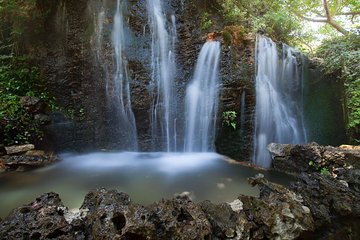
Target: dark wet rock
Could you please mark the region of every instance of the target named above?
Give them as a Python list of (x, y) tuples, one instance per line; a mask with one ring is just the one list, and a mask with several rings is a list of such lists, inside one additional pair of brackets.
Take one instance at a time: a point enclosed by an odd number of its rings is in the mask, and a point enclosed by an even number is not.
[(50, 116), (42, 113), (38, 114), (37, 113), (34, 117), (35, 122), (39, 123), (41, 125), (45, 125), (51, 123), (52, 119)]
[(331, 227), (325, 227), (318, 230), (314, 233), (310, 233), (306, 235), (305, 235), (300, 239), (309, 240), (349, 240), (360, 239), (360, 222), (358, 218), (341, 218), (339, 219), (335, 219), (337, 220), (332, 223)]
[(254, 226), (248, 219), (245, 213), (242, 208), (243, 203), (239, 200), (235, 200), (231, 205), (237, 204), (240, 208), (232, 208), (230, 204), (226, 203), (214, 204), (209, 201), (203, 201), (200, 205), (212, 227), (212, 235), (219, 239), (233, 238), (238, 239), (249, 239), (250, 235), (251, 235), (250, 230)]
[(202, 210), (199, 205), (193, 202), (187, 197), (179, 197), (169, 200), (163, 200), (154, 204), (149, 207), (151, 214), (150, 218), (156, 227), (158, 240), (159, 239), (210, 239), (211, 233), (211, 226), (205, 214)]
[[(40, 69), (49, 93), (57, 99), (57, 103), (66, 110), (74, 110), (77, 114), (81, 109), (85, 113), (84, 120), (72, 119), (61, 122), (52, 121), (51, 126), (46, 127), (44, 147), (57, 151), (76, 150), (115, 149), (124, 144), (122, 140), (117, 140), (122, 133), (118, 121), (114, 117), (114, 108), (110, 109), (106, 91), (109, 78), (113, 76), (113, 51), (111, 41), (114, 2), (110, 1), (80, 0), (75, 1), (61, 0), (57, 1), (42, 1), (38, 5), (40, 11), (49, 13), (45, 19), (37, 24), (42, 27), (41, 31), (28, 32), (24, 51), (34, 59)], [(220, 119), (222, 111), (240, 111), (240, 101), (242, 92), (246, 92), (245, 126), (232, 133), (219, 123), (217, 147), (220, 152), (236, 159), (246, 159), (251, 155), (253, 130), (253, 115), (255, 103), (254, 74), (254, 38), (247, 38), (245, 33), (240, 44), (236, 44), (241, 40), (233, 38), (235, 45), (222, 46), (221, 65), (222, 93), (218, 119)], [(146, 1), (127, 1), (124, 17), (129, 26), (125, 28), (129, 35), (124, 54), (128, 63), (132, 108), (135, 115), (140, 150), (153, 150), (151, 144), (150, 121), (151, 103), (154, 102), (151, 84), (151, 43), (152, 35), (149, 30), (148, 17), (146, 9)], [(208, 32), (222, 32), (225, 27), (215, 0), (210, 3), (203, 1), (187, 1), (169, 0), (162, 3), (167, 20), (171, 23), (171, 15), (176, 15), (177, 39), (175, 52), (177, 65), (174, 91), (178, 93), (177, 100), (177, 111), (182, 114), (186, 86), (191, 80), (194, 68), (200, 49), (205, 42)], [(99, 49), (94, 46), (97, 40), (94, 34), (95, 24), (99, 20), (94, 18), (100, 11), (100, 6), (105, 9), (103, 34), (102, 38), (104, 55), (99, 61)], [(210, 11), (213, 25), (210, 29), (205, 30), (200, 27), (203, 13)], [(32, 107), (36, 99), (29, 99), (23, 101), (31, 111), (39, 111)], [(47, 122), (49, 118), (37, 116), (41, 122)], [(104, 65), (107, 65), (108, 72), (104, 72)], [(236, 121), (240, 127), (240, 115)], [(236, 33), (230, 26), (229, 31)], [(180, 116), (177, 122), (183, 122)], [(178, 134), (184, 130), (179, 128)]]
[[(336, 179), (325, 177), (319, 174), (303, 174), (290, 190), (286, 187), (269, 182), (261, 174), (249, 180), (250, 184), (260, 187), (260, 197), (245, 196), (241, 195), (231, 203), (214, 204), (209, 201), (194, 203), (185, 194), (172, 199), (159, 201), (146, 207), (132, 203), (128, 195), (114, 190), (98, 189), (88, 193), (79, 211), (69, 211), (62, 204), (57, 194), (51, 193), (43, 195), (34, 202), (14, 210), (0, 225), (0, 239), (31, 238), (43, 238), (77, 239), (197, 239), (314, 239), (310, 236), (329, 236), (326, 231), (327, 224), (332, 223), (336, 224), (341, 219), (353, 219), (358, 220), (360, 215), (359, 198), (359, 192), (350, 190)], [(330, 236), (336, 236), (349, 226), (342, 225)], [(350, 176), (359, 176), (356, 171)], [(347, 179), (345, 175), (341, 177)]]
[(4, 145), (0, 143), (0, 156), (2, 156), (6, 154), (6, 151)]
[(130, 197), (126, 194), (112, 190), (98, 189), (100, 190), (92, 191), (86, 195), (83, 205), (81, 207), (82, 211), (88, 211), (87, 215), (84, 219), (86, 227), (86, 235), (88, 239), (156, 239), (156, 233), (154, 224), (149, 219), (150, 215), (147, 209), (139, 205), (131, 204)]
[(81, 209), (82, 211), (86, 210), (88, 213), (84, 220), (87, 227), (86, 234), (90, 239), (112, 239), (116, 238), (123, 239), (202, 239), (211, 234), (210, 225), (200, 207), (185, 197), (168, 200), (163, 200), (148, 207), (143, 206), (131, 203), (129, 195), (112, 190), (99, 189), (91, 192), (87, 195)]
[(212, 226), (213, 236), (222, 239), (230, 238), (239, 239), (293, 239), (298, 237), (303, 233), (314, 230), (314, 224), (310, 209), (305, 206), (301, 197), (284, 187), (269, 182), (260, 175), (250, 180), (250, 183), (259, 186), (261, 192), (259, 198), (240, 195), (236, 200), (231, 203), (214, 204), (208, 201), (200, 203), (201, 208), (206, 214), (208, 219)]
[[(318, 173), (302, 173), (296, 182), (291, 185), (291, 190), (302, 196), (304, 200), (304, 204), (309, 207), (313, 215), (317, 227), (318, 227), (330, 224), (334, 218), (349, 217), (360, 218), (360, 192), (345, 185), (337, 179), (330, 176), (325, 176)], [(359, 173), (356, 171), (349, 176), (357, 176), (356, 186), (358, 187)], [(351, 180), (344, 176), (343, 175), (343, 179)]]
[(6, 166), (4, 161), (0, 159), (0, 173), (7, 171), (6, 170)]
[(79, 228), (74, 227), (67, 222), (64, 216), (66, 210), (57, 193), (47, 193), (36, 199), (36, 201), (13, 210), (0, 224), (0, 239), (84, 239), (81, 227)]
[(258, 185), (260, 189), (260, 198), (245, 196), (239, 196), (239, 200), (243, 203), (243, 209), (251, 225), (251, 235), (256, 239), (260, 239), (264, 238), (271, 239), (295, 239), (305, 232), (314, 230), (314, 221), (311, 213), (301, 197), (283, 186), (269, 182), (260, 174), (256, 177), (249, 180), (252, 185)]
[(12, 171), (26, 171), (47, 166), (55, 163), (61, 160), (60, 159), (57, 155), (51, 154), (53, 153), (46, 154), (42, 151), (36, 151), (29, 151), (24, 154), (20, 155), (9, 155), (1, 156), (0, 159), (0, 170), (3, 169), (3, 171), (7, 172)]
[[(255, 68), (255, 40), (254, 36), (243, 43), (238, 45), (234, 44), (228, 46), (224, 44), (222, 45), (220, 73), (220, 77), (222, 82), (221, 90), (221, 94), (219, 106), (219, 113), (229, 111), (233, 111), (237, 112), (236, 125), (236, 129), (231, 128), (221, 123), (222, 116), (218, 115), (219, 122), (217, 139), (216, 140), (216, 148), (218, 152), (237, 160), (251, 159), (252, 152), (254, 121), (253, 121), (255, 109), (255, 84), (254, 80)], [(245, 95), (244, 112), (244, 116), (241, 116), (242, 95)], [(242, 119), (244, 122), (239, 121)]]
[(360, 169), (351, 169), (337, 168), (339, 169), (334, 169), (333, 171), (336, 175), (336, 179), (346, 185), (352, 190), (360, 194)]
[(312, 143), (308, 144), (300, 145), (278, 144), (270, 144), (268, 148), (273, 157), (273, 166), (275, 170), (292, 174), (299, 174), (302, 172), (310, 172), (319, 171), (324, 168), (328, 169), (330, 171), (337, 168), (349, 168), (351, 167), (360, 168), (360, 150), (346, 149), (337, 147), (325, 146), (321, 146), (316, 143)]
[(43, 113), (46, 111), (46, 107), (47, 107), (44, 101), (39, 98), (35, 97), (25, 96), (20, 98), (20, 103), (28, 113), (32, 114)]

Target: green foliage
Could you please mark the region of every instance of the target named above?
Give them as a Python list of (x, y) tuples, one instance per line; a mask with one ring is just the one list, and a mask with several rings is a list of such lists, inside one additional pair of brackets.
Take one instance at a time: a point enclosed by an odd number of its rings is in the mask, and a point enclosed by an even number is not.
[(331, 175), (330, 174), (330, 171), (325, 167), (320, 169), (320, 174), (327, 176)]
[(34, 120), (32, 116), (24, 110), (19, 101), (21, 96), (30, 96), (37, 97), (51, 103), (53, 106), (55, 101), (48, 96), (46, 89), (43, 88), (43, 84), (41, 80), (39, 69), (30, 64), (30, 60), (26, 57), (15, 57), (3, 55), (0, 58), (0, 125), (2, 128), (0, 135), (6, 145), (28, 143), (41, 139), (43, 134), (38, 123)]
[[(11, 45), (12, 52), (20, 53), (25, 47), (26, 43), (30, 41), (30, 36), (34, 36), (41, 33), (44, 33), (44, 23), (46, 18), (50, 15), (50, 11), (46, 10), (41, 7), (45, 4), (49, 4), (45, 1), (33, 0), (0, 0), (0, 41), (2, 41), (2, 44), (6, 44)], [(57, 4), (52, 3), (52, 5), (56, 7)]]
[(350, 137), (354, 143), (359, 143), (360, 139), (360, 36), (354, 35), (350, 35), (348, 36), (342, 36), (333, 38), (324, 42), (318, 50), (317, 52), (317, 56), (323, 59), (321, 66), (327, 74), (336, 76), (342, 81), (344, 82), (345, 88), (346, 102), (348, 117), (347, 125)]
[(289, 14), (286, 4), (282, 1), (274, 1), (266, 0), (262, 1), (258, 0), (224, 0), (221, 5), (224, 18), (227, 24), (244, 26), (248, 32), (257, 32), (259, 31), (264, 32), (272, 38), (276, 40), (285, 42), (289, 44), (292, 44), (300, 40), (304, 41), (303, 39), (308, 36), (304, 30), (300, 21), (293, 15)]
[(231, 33), (227, 31), (223, 31), (222, 36), (226, 45), (230, 45), (232, 41), (232, 35)]
[(236, 129), (236, 121), (237, 113), (234, 111), (226, 111), (222, 113), (222, 119), (223, 125), (230, 127), (232, 127), (235, 131)]
[(315, 164), (315, 162), (313, 161), (309, 161), (308, 165), (310, 166), (314, 166)]
[(204, 12), (201, 18), (201, 22), (200, 26), (202, 30), (206, 30), (210, 28), (211, 27), (213, 23), (211, 19), (209, 18), (209, 14), (206, 12)]
[(326, 167), (320, 167), (317, 163), (317, 162), (312, 160), (310, 161), (309, 161), (308, 165), (314, 170), (318, 172), (320, 172), (320, 174), (327, 176), (331, 174), (328, 168)]

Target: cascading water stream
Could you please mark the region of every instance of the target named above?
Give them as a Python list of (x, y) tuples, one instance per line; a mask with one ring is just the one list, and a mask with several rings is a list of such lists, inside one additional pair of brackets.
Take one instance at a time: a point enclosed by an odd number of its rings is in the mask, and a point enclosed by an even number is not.
[[(98, 2), (94, 1), (90, 2), (90, 8), (94, 15), (94, 34), (92, 38), (92, 43), (96, 61), (101, 67), (103, 71), (102, 77), (105, 79), (107, 103), (107, 114), (108, 122), (112, 127), (111, 132), (107, 133), (113, 144), (113, 147), (120, 150), (133, 151), (137, 151), (138, 146), (137, 139), (137, 132), (134, 115), (131, 108), (131, 98), (127, 62), (125, 54), (125, 47), (127, 35), (126, 26), (124, 22), (123, 15), (126, 9), (126, 1), (117, 0), (113, 21), (112, 31), (107, 25), (106, 18), (107, 14), (106, 9), (107, 1)], [(111, 33), (113, 61), (109, 61), (110, 50), (108, 44), (106, 44), (107, 37)]]
[(196, 66), (194, 76), (186, 91), (185, 110), (186, 117), (185, 130), (185, 135), (184, 152), (205, 152), (214, 150), (214, 145), (216, 117), (218, 107), (219, 93), (219, 83), (218, 78), (219, 70), (220, 48), (220, 42), (214, 41), (205, 43), (200, 52)]
[(286, 45), (283, 46), (283, 54), (280, 60), (276, 45), (272, 40), (259, 34), (257, 37), (256, 56), (257, 67), (256, 71), (256, 102), (255, 125), (254, 148), (254, 154), (253, 161), (256, 165), (267, 168), (271, 167), (271, 157), (267, 150), (267, 145), (272, 142), (281, 143), (304, 143), (306, 139), (303, 117), (302, 75), (298, 68), (301, 66), (295, 56), (295, 51)]
[[(287, 96), (289, 101), (287, 103), (297, 121), (296, 124), (296, 134), (293, 139), (293, 143), (302, 143), (307, 142), (307, 138), (306, 131), (304, 123), (304, 81), (303, 76), (304, 60), (303, 55), (300, 56), (296, 50), (285, 44), (283, 46), (282, 53), (283, 51), (282, 62), (283, 70), (281, 76), (282, 86), (286, 86), (283, 91)], [(299, 59), (295, 57), (299, 55)]]
[(126, 141), (128, 146), (128, 150), (137, 150), (137, 131), (135, 122), (135, 118), (131, 108), (131, 99), (129, 83), (128, 69), (127, 62), (126, 58), (124, 54), (125, 48), (125, 35), (123, 13), (124, 5), (124, 1), (117, 0), (116, 12), (114, 16), (114, 23), (112, 35), (112, 41), (114, 50), (115, 58), (115, 72), (114, 76), (113, 89), (116, 101), (117, 112), (120, 122), (122, 136), (122, 140)]
[(174, 94), (174, 80), (176, 68), (175, 65), (175, 61), (174, 50), (176, 38), (176, 31), (175, 16), (170, 17), (172, 21), (170, 25), (166, 20), (160, 0), (147, 0), (147, 4), (149, 19), (150, 30), (152, 34), (152, 42), (151, 46), (152, 52), (151, 64), (152, 70), (152, 80), (153, 98), (154, 100), (151, 109), (151, 124), (153, 145), (162, 145), (162, 150), (169, 151), (176, 151), (176, 116), (175, 107), (176, 98)]

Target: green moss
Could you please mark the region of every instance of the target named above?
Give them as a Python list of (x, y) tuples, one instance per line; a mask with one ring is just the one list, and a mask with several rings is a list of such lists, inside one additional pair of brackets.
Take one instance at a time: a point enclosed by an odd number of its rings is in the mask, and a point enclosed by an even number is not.
[(227, 31), (223, 31), (222, 36), (224, 41), (226, 45), (231, 45), (232, 41), (232, 35), (231, 33)]
[(206, 12), (204, 12), (201, 18), (201, 22), (200, 26), (202, 30), (208, 30), (213, 24), (212, 20), (209, 18), (209, 14)]

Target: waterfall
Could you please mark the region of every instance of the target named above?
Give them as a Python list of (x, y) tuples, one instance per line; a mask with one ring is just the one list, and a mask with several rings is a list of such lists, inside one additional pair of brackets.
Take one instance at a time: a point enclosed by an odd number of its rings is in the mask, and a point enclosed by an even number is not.
[(117, 0), (117, 4), (116, 11), (114, 18), (114, 22), (112, 36), (112, 40), (115, 56), (115, 69), (113, 89), (115, 97), (116, 103), (117, 113), (119, 117), (121, 129), (122, 140), (127, 142), (128, 147), (130, 148), (126, 150), (137, 150), (137, 131), (135, 122), (135, 118), (131, 108), (131, 101), (129, 81), (127, 61), (124, 55), (125, 47), (125, 35), (123, 13), (124, 5), (124, 1)]
[[(127, 60), (125, 54), (125, 46), (128, 35), (124, 21), (123, 15), (126, 10), (126, 1), (117, 0), (116, 5), (115, 12), (113, 16), (113, 25), (111, 30), (110, 24), (107, 20), (107, 1), (90, 1), (89, 6), (94, 18), (94, 33), (91, 40), (94, 52), (96, 62), (102, 70), (101, 78), (105, 80), (106, 97), (107, 102), (106, 106), (107, 122), (105, 123), (112, 127), (106, 134), (111, 143), (111, 147), (121, 150), (132, 151), (136, 151), (138, 147), (137, 138), (137, 132), (134, 115), (131, 106), (131, 100)], [(109, 36), (111, 36), (111, 41), (112, 45), (107, 44)]]
[(219, 86), (218, 77), (220, 53), (220, 42), (215, 41), (205, 43), (200, 52), (196, 66), (193, 79), (188, 86), (186, 91), (185, 110), (185, 116), (186, 120), (185, 127), (185, 135), (184, 152), (200, 152), (213, 151), (216, 126), (216, 116), (218, 107), (219, 93)]
[(259, 166), (267, 168), (271, 167), (271, 157), (267, 150), (267, 145), (272, 142), (283, 143), (303, 143), (307, 140), (303, 120), (303, 93), (301, 64), (296, 57), (298, 53), (293, 49), (283, 44), (282, 57), (279, 57), (276, 44), (270, 39), (264, 36), (258, 35), (256, 49), (256, 100), (255, 123), (254, 150), (253, 162)]
[(171, 16), (171, 21), (169, 24), (165, 16), (160, 0), (147, 0), (147, 4), (149, 19), (149, 23), (152, 36), (151, 51), (152, 49), (151, 66), (152, 70), (151, 81), (151, 86), (153, 93), (153, 101), (151, 109), (151, 130), (153, 145), (157, 146), (161, 145), (161, 149), (169, 152), (172, 151), (176, 151), (176, 117), (175, 106), (176, 100), (174, 86), (175, 70), (176, 72), (174, 50), (176, 38), (176, 29), (175, 16)]

